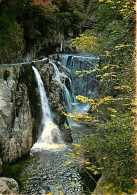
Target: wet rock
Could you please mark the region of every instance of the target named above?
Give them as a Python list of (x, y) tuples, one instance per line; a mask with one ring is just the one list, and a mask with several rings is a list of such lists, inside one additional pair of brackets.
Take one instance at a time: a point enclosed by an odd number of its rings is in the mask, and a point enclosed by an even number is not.
[(14, 179), (2, 177), (0, 179), (0, 194), (6, 194), (19, 195), (19, 188), (17, 183)]
[(58, 61), (56, 61), (56, 64), (60, 72), (65, 74), (68, 78), (71, 78), (71, 74), (69, 69), (65, 67)]
[[(53, 113), (53, 116), (55, 124), (57, 124), (60, 130), (61, 130), (62, 136), (65, 142), (72, 142), (71, 132), (68, 124), (67, 116), (64, 115), (64, 113), (67, 113), (67, 104), (65, 95), (65, 90), (63, 85), (64, 83), (64, 79), (61, 80), (61, 82), (55, 79), (55, 70), (53, 64), (49, 62), (50, 63), (44, 64), (42, 67), (40, 64), (36, 64), (36, 67), (39, 71), (41, 76), (44, 83), (47, 94), (50, 107)], [(70, 74), (69, 70), (61, 65), (59, 62), (56, 62), (57, 67), (58, 67), (61, 74), (62, 76), (63, 74), (63, 78), (67, 79), (71, 77)], [(70, 88), (70, 85), (69, 86)]]

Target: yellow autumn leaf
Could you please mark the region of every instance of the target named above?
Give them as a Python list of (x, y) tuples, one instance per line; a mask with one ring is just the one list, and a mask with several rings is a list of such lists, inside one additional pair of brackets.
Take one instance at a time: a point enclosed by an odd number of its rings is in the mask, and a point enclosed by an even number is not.
[(70, 103), (73, 105), (77, 105), (79, 103)]
[(98, 171), (94, 171), (94, 173), (96, 176), (99, 172)]
[(84, 167), (89, 170), (95, 170), (93, 168), (89, 167)]
[(44, 195), (53, 195), (54, 193), (55, 192), (51, 192), (47, 194)]
[(112, 73), (104, 73), (103, 76), (104, 77), (108, 76)]
[[(115, 9), (117, 8), (114, 6), (110, 8)], [(113, 32), (114, 34), (114, 31)]]
[(80, 151), (78, 150), (76, 154), (79, 155), (80, 155)]
[(79, 76), (79, 77), (83, 77), (83, 74)]
[(104, 186), (105, 189), (108, 189), (113, 187), (113, 184), (111, 183), (109, 184)]
[(108, 65), (105, 66), (101, 69), (104, 70), (108, 68), (110, 66)]
[(137, 179), (134, 179), (135, 184), (137, 184)]
[(84, 161), (79, 161), (79, 163), (84, 163)]
[(72, 146), (73, 144), (76, 148), (80, 148), (81, 146), (78, 144), (74, 144), (73, 142)]
[(81, 73), (81, 71), (76, 71), (76, 75), (77, 74)]
[(137, 111), (134, 107), (131, 111), (133, 112), (131, 113), (136, 113)]
[(58, 189), (62, 188), (62, 185), (60, 183), (59, 185), (55, 187)]
[(92, 72), (94, 72), (98, 70), (99, 69), (93, 69)]
[(67, 161), (66, 164), (67, 165), (71, 164), (73, 162), (71, 161)]
[(111, 117), (116, 117), (116, 115), (114, 115), (110, 114)]
[(63, 156), (70, 157), (71, 157), (71, 155), (65, 155)]
[(128, 5), (123, 5), (124, 8), (127, 8)]
[(109, 0), (105, 3), (113, 3), (111, 2), (113, 1)]
[(137, 106), (137, 101), (132, 101), (131, 105), (136, 106)]
[(116, 114), (117, 111), (115, 109), (108, 107), (108, 110), (112, 111), (110, 112), (115, 112)]
[(89, 162), (85, 162), (86, 165), (92, 164)]
[(63, 195), (63, 191), (59, 191), (59, 195)]
[(68, 149), (69, 152), (72, 152), (72, 149)]

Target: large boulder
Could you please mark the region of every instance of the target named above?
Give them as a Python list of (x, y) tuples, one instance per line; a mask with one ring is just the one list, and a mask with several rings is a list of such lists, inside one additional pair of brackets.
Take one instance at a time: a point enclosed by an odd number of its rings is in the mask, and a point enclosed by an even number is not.
[(14, 195), (19, 195), (19, 188), (17, 183), (14, 179), (10, 178), (0, 177), (0, 194), (4, 195), (5, 193), (5, 195), (9, 194)]

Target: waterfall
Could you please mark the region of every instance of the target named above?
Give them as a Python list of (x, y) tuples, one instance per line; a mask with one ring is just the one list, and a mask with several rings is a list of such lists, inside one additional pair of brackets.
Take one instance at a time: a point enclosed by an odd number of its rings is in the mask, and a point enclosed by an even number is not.
[[(99, 63), (99, 59), (98, 57), (88, 56), (83, 56), (71, 54), (60, 54), (59, 57), (60, 62), (66, 67), (69, 68), (70, 71), (72, 76), (72, 81), (73, 91), (75, 94), (76, 95), (80, 95), (85, 96), (91, 98), (95, 98), (97, 94), (97, 90), (99, 85), (98, 79), (96, 77), (97, 71), (93, 71), (96, 67), (97, 69), (97, 64)], [(79, 75), (81, 74), (76, 74), (76, 71), (88, 71), (92, 72), (90, 74), (86, 73), (81, 73), (82, 76)]]
[[(73, 103), (72, 98), (72, 97), (70, 93), (65, 84), (65, 82), (63, 83), (61, 82), (60, 73), (58, 68), (54, 62), (52, 61), (49, 62), (53, 65), (55, 72), (55, 79), (61, 84), (64, 89), (64, 93), (67, 103), (67, 113), (72, 113), (72, 108), (73, 110), (72, 106), (72, 101)], [(70, 82), (70, 86), (71, 84), (71, 80), (72, 79), (68, 78)], [(70, 124), (70, 120), (68, 116), (68, 121)]]
[(61, 64), (64, 64), (62, 65), (66, 67), (67, 66), (68, 58), (70, 55), (71, 54), (61, 54), (59, 55)]
[[(72, 84), (71, 82), (72, 90), (72, 94), (74, 98), (74, 103), (76, 103), (75, 107), (74, 105), (74, 110), (77, 110), (78, 113), (82, 114), (90, 109), (91, 105), (91, 104), (86, 103), (84, 104), (79, 101), (76, 100), (75, 96), (79, 95), (94, 99), (95, 98), (96, 98), (98, 90), (100, 86), (100, 82), (98, 80), (96, 76), (96, 75), (100, 73), (98, 71), (94, 71), (94, 69), (98, 69), (99, 59), (98, 57), (90, 56), (85, 56), (70, 54), (59, 54), (58, 57), (59, 61), (63, 64), (62, 65), (66, 67), (70, 70), (72, 78)], [(85, 74), (84, 72), (80, 74), (76, 74), (76, 71), (85, 71)], [(89, 70), (90, 74), (86, 73), (87, 70), (88, 72)]]
[(60, 52), (63, 52), (63, 40), (61, 40), (61, 43)]
[(42, 114), (42, 119), (39, 131), (39, 135), (37, 143), (54, 144), (62, 144), (63, 142), (61, 137), (60, 132), (56, 124), (54, 124), (52, 114), (49, 106), (47, 97), (46, 92), (44, 88), (44, 84), (43, 83), (40, 75), (37, 69), (33, 66), (32, 67), (32, 68), (34, 71), (36, 79), (37, 82), (40, 95), (41, 104)]
[(61, 84), (62, 84), (61, 81), (60, 77), (60, 73), (56, 65), (53, 61), (49, 60), (51, 61), (49, 61), (51, 65), (52, 64), (54, 68), (55, 72), (55, 79)]

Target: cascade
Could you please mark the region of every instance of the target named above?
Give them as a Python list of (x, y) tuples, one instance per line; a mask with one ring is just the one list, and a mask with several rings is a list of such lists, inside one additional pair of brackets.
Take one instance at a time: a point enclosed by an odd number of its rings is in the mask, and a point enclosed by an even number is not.
[[(97, 57), (85, 56), (70, 54), (60, 54), (54, 57), (56, 57), (61, 62), (63, 66), (67, 67), (70, 71), (71, 72), (72, 80), (71, 87), (72, 85), (72, 93), (74, 97), (74, 103), (76, 103), (76, 105), (74, 107), (75, 110), (77, 110), (77, 112), (82, 114), (82, 113), (86, 112), (90, 109), (91, 105), (92, 104), (85, 103), (87, 104), (84, 104), (76, 100), (75, 96), (79, 95), (94, 99), (97, 95), (98, 90), (100, 86), (100, 84), (96, 76), (98, 73), (98, 71), (92, 71), (97, 68), (99, 63), (99, 58)], [(76, 74), (76, 71), (85, 71), (85, 73)], [(90, 74), (86, 73), (86, 71), (90, 71)]]
[[(42, 112), (42, 119), (40, 127), (38, 140), (37, 142), (37, 146), (38, 146), (43, 143), (46, 144), (61, 144), (63, 143), (60, 132), (57, 126), (57, 125), (54, 124), (52, 114), (50, 110), (47, 97), (46, 92), (44, 88), (44, 84), (43, 83), (40, 75), (37, 69), (33, 66), (32, 67), (33, 69), (35, 74), (36, 80), (37, 82), (40, 95), (41, 104)], [(35, 145), (34, 146), (35, 148)]]
[[(65, 82), (62, 84), (60, 76), (60, 73), (58, 68), (54, 62), (52, 61), (49, 62), (53, 65), (55, 72), (55, 79), (61, 84), (64, 89), (65, 97), (67, 101), (67, 113), (71, 113), (72, 111), (72, 104), (71, 103), (73, 102), (72, 97), (70, 93), (65, 84)], [(69, 79), (71, 85), (71, 80), (69, 77)], [(68, 117), (68, 122), (70, 122), (69, 118)]]
[[(76, 95), (80, 95), (85, 96), (91, 98), (95, 98), (97, 93), (97, 90), (99, 86), (99, 83), (96, 77), (97, 71), (95, 72), (93, 71), (92, 73), (92, 70), (96, 68), (98, 63), (99, 63), (99, 58), (95, 57), (85, 56), (76, 55), (72, 54), (60, 54), (59, 56), (59, 60), (65, 67), (69, 68), (70, 71), (72, 76), (72, 86), (74, 87), (73, 91), (75, 94)], [(76, 75), (76, 71), (91, 71), (90, 76), (86, 73), (83, 74), (81, 73), (82, 76), (78, 75)]]

